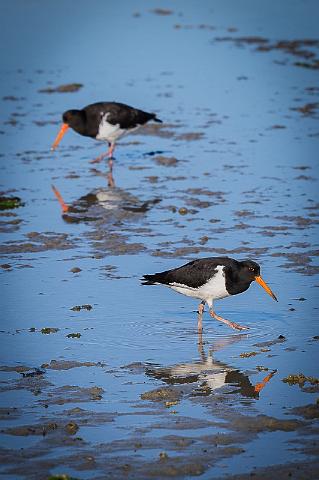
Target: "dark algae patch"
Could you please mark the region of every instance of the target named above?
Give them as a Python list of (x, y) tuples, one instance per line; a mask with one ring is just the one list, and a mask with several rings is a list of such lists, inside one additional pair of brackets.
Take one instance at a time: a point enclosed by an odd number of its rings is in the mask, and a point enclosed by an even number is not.
[(315, 460), (310, 460), (306, 462), (291, 462), (288, 464), (280, 464), (264, 467), (255, 467), (248, 473), (226, 476), (227, 480), (247, 480), (253, 478), (260, 480), (273, 480), (277, 478), (288, 480), (292, 479), (305, 480), (316, 480), (318, 476), (319, 466), (319, 462)]
[(79, 426), (74, 422), (70, 422), (64, 427), (67, 433), (71, 435), (75, 435), (79, 429)]
[(24, 204), (20, 198), (18, 197), (10, 197), (0, 196), (0, 211), (5, 210), (18, 208), (24, 205)]
[(314, 404), (305, 405), (300, 407), (295, 407), (291, 409), (291, 413), (302, 417), (308, 420), (311, 419), (315, 419), (319, 418), (319, 406), (318, 402)]
[(308, 103), (302, 106), (298, 107), (291, 108), (291, 110), (299, 112), (303, 115), (305, 116), (309, 116), (314, 115), (319, 108), (319, 102), (314, 102), (316, 103)]
[(41, 333), (48, 335), (46, 334), (56, 333), (60, 330), (59, 329), (54, 327), (45, 327), (41, 329)]
[(158, 165), (167, 166), (176, 166), (178, 162), (178, 160), (174, 157), (166, 157), (161, 155), (153, 157), (155, 161)]
[(172, 15), (174, 12), (172, 10), (163, 8), (156, 8), (151, 11), (151, 12), (157, 15), (163, 16)]
[(307, 383), (311, 385), (319, 385), (319, 379), (314, 377), (303, 375), (305, 374), (302, 373), (298, 374), (291, 374), (281, 380), (285, 383), (286, 383), (291, 386), (293, 385), (297, 385), (301, 387), (304, 387)]
[(36, 377), (37, 376), (46, 374), (44, 373), (46, 372), (38, 368), (34, 369), (36, 370), (29, 371), (25, 373), (23, 372), (21, 373), (24, 378)]
[(77, 403), (101, 400), (104, 392), (103, 388), (95, 386), (93, 387), (82, 387), (71, 385), (64, 385), (64, 386), (53, 389), (43, 401), (45, 405), (62, 405), (70, 403)]
[[(256, 36), (229, 36), (225, 37), (216, 37), (213, 41), (224, 42), (231, 42), (240, 47), (246, 45), (255, 47), (255, 51), (260, 52), (264, 52), (279, 51), (285, 54), (291, 55), (294, 60), (293, 61), (293, 65), (300, 67), (317, 70), (319, 67), (319, 59), (317, 56), (317, 52), (319, 48), (319, 40), (315, 39), (280, 40), (273, 42), (267, 38)], [(295, 57), (299, 57), (300, 60), (294, 59)]]
[(243, 358), (247, 358), (258, 355), (258, 352), (254, 351), (250, 352), (244, 352), (240, 354), (240, 357)]
[(1, 433), (4, 433), (8, 435), (21, 436), (28, 436), (32, 435), (39, 436), (44, 436), (58, 429), (58, 424), (56, 423), (46, 423), (48, 424), (38, 425), (29, 425), (17, 427), (12, 427), (2, 430), (1, 429)]
[(287, 432), (294, 431), (298, 429), (305, 425), (305, 423), (299, 420), (291, 419), (293, 420), (279, 419), (265, 415), (258, 415), (255, 417), (247, 417), (239, 414), (233, 420), (232, 427), (234, 430), (247, 431), (248, 433), (252, 433), (278, 431), (283, 431)]
[(56, 360), (52, 359), (49, 363), (42, 363), (41, 368), (56, 370), (67, 370), (80, 367), (89, 367), (98, 366), (100, 367), (105, 365), (102, 363), (88, 362), (82, 362), (74, 360)]
[(179, 392), (174, 389), (167, 387), (163, 387), (165, 388), (161, 388), (153, 390), (149, 392), (146, 392), (141, 395), (141, 399), (144, 400), (148, 400), (158, 402), (163, 401), (168, 402), (166, 401), (170, 401), (170, 402), (179, 400), (180, 396)]
[(88, 304), (84, 304), (82, 305), (77, 305), (71, 308), (70, 310), (78, 312), (78, 311), (85, 310), (89, 311), (93, 309), (92, 305)]
[(31, 370), (31, 367), (23, 365), (19, 365), (13, 366), (2, 365), (1, 367), (0, 365), (0, 371), (7, 372), (13, 372), (22, 373)]
[(69, 238), (68, 234), (61, 234), (53, 232), (47, 232), (43, 233), (35, 232), (30, 232), (25, 235), (26, 239), (24, 242), (18, 241), (14, 241), (3, 243), (0, 247), (0, 253), (5, 254), (33, 253), (44, 252), (48, 250), (61, 250), (70, 249), (74, 247), (75, 245), (71, 239)]
[(51, 87), (43, 88), (38, 91), (41, 93), (50, 93), (48, 94), (55, 93), (71, 93), (79, 91), (83, 86), (83, 84), (79, 83), (71, 83), (69, 84), (65, 84), (55, 87)]

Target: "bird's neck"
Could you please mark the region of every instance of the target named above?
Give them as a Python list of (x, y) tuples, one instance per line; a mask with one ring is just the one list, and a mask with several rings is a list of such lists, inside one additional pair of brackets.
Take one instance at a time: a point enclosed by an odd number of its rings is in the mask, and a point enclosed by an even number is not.
[(87, 133), (87, 127), (86, 116), (84, 112), (80, 110), (76, 113), (78, 114), (72, 118), (72, 123), (70, 123), (70, 127), (78, 133), (82, 135), (86, 135)]
[(234, 274), (226, 277), (226, 288), (228, 292), (232, 295), (238, 294), (243, 292), (247, 290), (249, 287), (251, 283), (251, 281), (246, 278), (241, 278), (240, 274), (234, 275)]

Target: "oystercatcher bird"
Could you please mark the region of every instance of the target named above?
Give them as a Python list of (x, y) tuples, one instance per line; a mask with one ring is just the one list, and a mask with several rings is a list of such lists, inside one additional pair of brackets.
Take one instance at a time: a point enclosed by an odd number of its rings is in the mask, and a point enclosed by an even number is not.
[(154, 113), (150, 113), (134, 108), (122, 103), (112, 102), (99, 102), (89, 105), (80, 110), (69, 110), (63, 113), (63, 123), (57, 136), (51, 148), (52, 151), (57, 147), (66, 132), (70, 127), (79, 134), (93, 138), (100, 141), (108, 142), (109, 147), (107, 152), (96, 159), (95, 162), (100, 162), (106, 155), (109, 159), (109, 165), (111, 172), (113, 164), (112, 160), (116, 141), (124, 135), (135, 130), (144, 125), (151, 120), (159, 123), (163, 123)]
[(202, 316), (206, 302), (208, 306), (210, 315), (214, 318), (226, 324), (230, 327), (237, 330), (244, 330), (249, 328), (223, 318), (215, 313), (213, 306), (213, 301), (241, 293), (247, 290), (253, 281), (259, 283), (274, 300), (278, 301), (276, 297), (269, 287), (264, 281), (260, 275), (260, 266), (255, 262), (250, 260), (238, 261), (234, 259), (226, 257), (212, 257), (194, 260), (180, 267), (151, 275), (144, 275), (142, 281), (143, 285), (151, 285), (162, 284), (182, 294), (202, 300), (198, 308), (198, 330), (202, 331)]

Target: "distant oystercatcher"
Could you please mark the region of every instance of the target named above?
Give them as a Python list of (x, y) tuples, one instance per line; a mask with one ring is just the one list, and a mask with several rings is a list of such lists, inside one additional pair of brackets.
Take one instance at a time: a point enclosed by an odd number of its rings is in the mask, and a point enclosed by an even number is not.
[(260, 276), (260, 267), (256, 262), (249, 260), (239, 261), (226, 257), (211, 257), (192, 261), (180, 267), (151, 275), (144, 275), (142, 281), (144, 285), (148, 285), (163, 284), (182, 294), (202, 300), (198, 308), (198, 329), (202, 331), (202, 316), (206, 302), (208, 306), (210, 315), (217, 320), (223, 322), (232, 328), (238, 330), (244, 330), (249, 328), (242, 326), (223, 318), (215, 313), (213, 309), (213, 301), (241, 293), (247, 290), (253, 281), (257, 281), (274, 300), (278, 301), (275, 295)]
[(78, 133), (98, 140), (108, 142), (109, 147), (108, 152), (97, 158), (96, 162), (101, 161), (106, 155), (109, 159), (110, 170), (112, 167), (112, 160), (115, 147), (115, 142), (124, 135), (137, 129), (151, 120), (159, 123), (163, 122), (153, 113), (148, 113), (121, 103), (113, 102), (98, 102), (89, 105), (80, 110), (69, 110), (63, 113), (63, 123), (57, 136), (51, 148), (52, 151), (57, 147), (69, 127), (70, 127)]

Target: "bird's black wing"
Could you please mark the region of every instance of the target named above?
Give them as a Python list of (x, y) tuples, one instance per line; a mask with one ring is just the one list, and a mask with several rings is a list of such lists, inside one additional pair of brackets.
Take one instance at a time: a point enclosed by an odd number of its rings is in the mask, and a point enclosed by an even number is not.
[(125, 129), (130, 129), (146, 123), (150, 120), (160, 122), (162, 121), (156, 118), (156, 114), (143, 111), (118, 102), (98, 102), (82, 109), (86, 112), (87, 116), (93, 117), (100, 120), (103, 115), (107, 114), (107, 122), (113, 125), (119, 124), (120, 128)]
[(216, 274), (218, 265), (224, 266), (227, 268), (231, 267), (232, 263), (236, 261), (227, 257), (215, 257), (211, 258), (205, 258), (192, 261), (180, 267), (151, 275), (144, 275), (143, 280), (145, 284), (149, 285), (157, 283), (168, 285), (174, 283), (186, 285), (193, 288), (197, 288), (204, 284)]
[(109, 123), (114, 124), (119, 124), (120, 128), (127, 129), (134, 128), (140, 125), (143, 125), (149, 121), (154, 120), (159, 121), (154, 113), (150, 113), (128, 106), (124, 104), (114, 102), (110, 104), (109, 103), (110, 113), (107, 119)]

